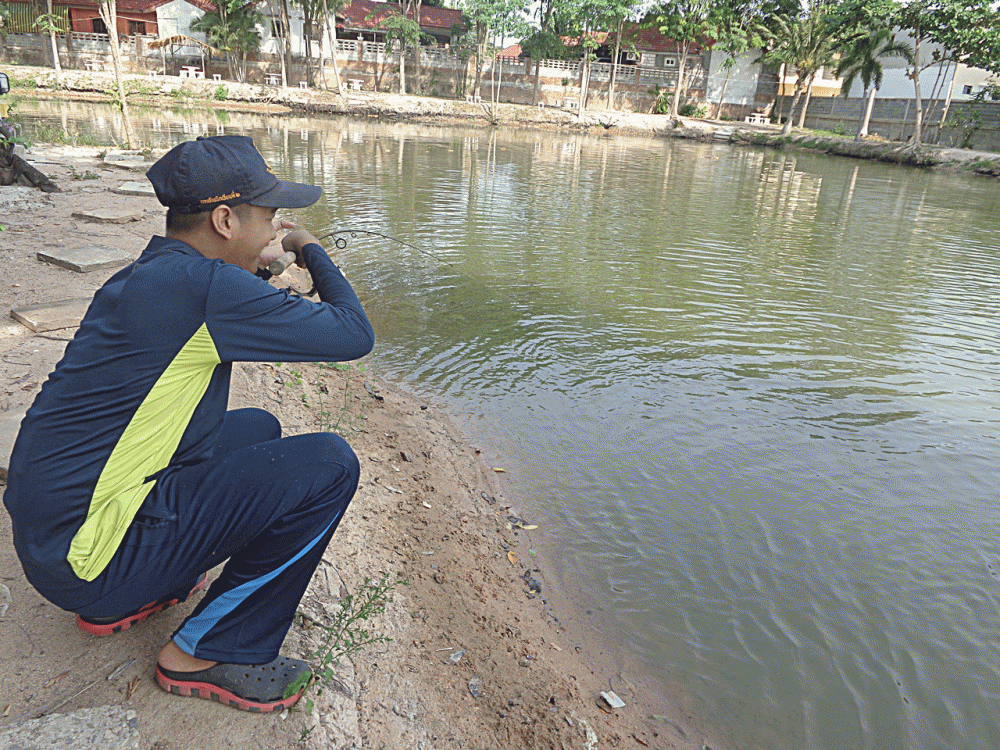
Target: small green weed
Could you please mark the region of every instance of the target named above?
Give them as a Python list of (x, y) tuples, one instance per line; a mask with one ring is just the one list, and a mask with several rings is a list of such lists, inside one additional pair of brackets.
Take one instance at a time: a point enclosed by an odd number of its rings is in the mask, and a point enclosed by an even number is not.
[(86, 180), (99, 179), (99, 175), (89, 170), (79, 174), (72, 165), (69, 167), (71, 174), (71, 178), (74, 180)]
[(224, 85), (219, 85), (215, 90), (213, 94), (214, 100), (219, 101), (225, 101), (228, 97), (228, 88)]
[(355, 364), (336, 362), (318, 364), (319, 369), (329, 369), (345, 373), (345, 380), (343, 388), (343, 395), (338, 408), (334, 409), (334, 404), (327, 408), (327, 403), (323, 396), (329, 391), (325, 385), (320, 385), (317, 396), (317, 406), (320, 430), (344, 435), (350, 429), (356, 429), (356, 423), (363, 418), (364, 401), (358, 411), (354, 411), (354, 401), (361, 396), (356, 394), (353, 387), (355, 375), (362, 376), (366, 373), (368, 368), (362, 363)]
[(287, 687), (283, 697), (288, 698), (304, 689), (305, 704), (304, 709), (307, 714), (311, 713), (315, 703), (307, 694), (314, 689), (317, 696), (321, 695), (323, 691), (335, 677), (334, 668), (344, 658), (348, 659), (365, 648), (377, 644), (390, 642), (392, 638), (382, 635), (374, 635), (367, 628), (368, 621), (384, 612), (387, 604), (392, 601), (392, 591), (398, 585), (407, 585), (407, 581), (392, 581), (388, 573), (379, 580), (366, 579), (355, 594), (348, 594), (340, 601), (338, 610), (329, 624), (318, 623), (302, 615), (303, 627), (309, 622), (309, 629), (319, 628), (319, 647), (307, 656), (314, 675), (305, 675)]

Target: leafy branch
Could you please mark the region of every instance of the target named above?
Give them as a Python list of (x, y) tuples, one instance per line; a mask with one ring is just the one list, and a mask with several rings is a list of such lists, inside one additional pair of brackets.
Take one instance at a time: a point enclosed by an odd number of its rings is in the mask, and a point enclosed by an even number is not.
[[(384, 612), (387, 604), (392, 600), (392, 591), (398, 585), (408, 585), (406, 581), (389, 581), (391, 575), (387, 574), (377, 581), (367, 578), (355, 594), (347, 594), (339, 603), (339, 608), (329, 625), (313, 622), (322, 630), (320, 647), (308, 655), (313, 674), (305, 674), (285, 689), (284, 697), (288, 698), (304, 689), (315, 689), (317, 696), (322, 694), (323, 690), (335, 677), (334, 668), (342, 658), (348, 658), (369, 646), (392, 641), (386, 635), (375, 635), (367, 628), (368, 621)], [(310, 713), (315, 705), (311, 698), (305, 698), (305, 712)]]

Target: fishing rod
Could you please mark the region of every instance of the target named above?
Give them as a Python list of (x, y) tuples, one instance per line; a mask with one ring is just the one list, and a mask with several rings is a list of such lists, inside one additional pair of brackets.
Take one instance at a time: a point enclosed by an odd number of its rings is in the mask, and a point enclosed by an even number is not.
[[(341, 250), (345, 249), (349, 243), (349, 239), (364, 235), (385, 239), (412, 249), (448, 267), (454, 268), (453, 264), (445, 260), (438, 255), (410, 242), (405, 241), (378, 231), (359, 229), (344, 229), (329, 232), (318, 238), (320, 242), (334, 237), (333, 243), (336, 249)], [(268, 269), (273, 275), (280, 275), (296, 261), (295, 253), (287, 252), (269, 264)]]
[[(333, 245), (336, 250), (343, 250), (347, 248), (350, 240), (356, 238), (364, 236), (375, 237), (393, 242), (422, 254), (443, 265), (455, 269), (454, 265), (437, 254), (415, 244), (381, 232), (373, 230), (352, 228), (331, 231), (317, 238), (321, 243), (333, 237)], [(280, 275), (289, 267), (295, 263), (296, 257), (294, 253), (288, 251), (268, 265), (268, 270), (275, 276)], [(495, 287), (492, 292), (516, 305), (520, 303), (515, 297)], [(317, 291), (313, 285), (310, 290), (304, 294), (294, 289), (290, 291), (301, 296), (312, 296)]]

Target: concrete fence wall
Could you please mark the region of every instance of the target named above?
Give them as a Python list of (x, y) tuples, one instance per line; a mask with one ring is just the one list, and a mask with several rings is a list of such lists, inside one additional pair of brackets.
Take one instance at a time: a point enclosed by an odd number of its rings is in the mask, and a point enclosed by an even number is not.
[[(924, 102), (923, 142), (951, 146), (961, 146), (968, 137), (967, 147), (981, 150), (1000, 151), (1000, 102), (951, 102), (945, 119), (946, 127), (939, 129), (946, 100), (938, 99)], [(810, 100), (805, 123), (807, 127), (828, 130), (840, 130), (847, 135), (856, 134), (866, 101), (860, 97), (823, 97)], [(889, 140), (904, 142), (912, 136), (914, 129), (915, 99), (876, 99), (868, 131)]]
[[(460, 98), (473, 92), (476, 59), (442, 48), (423, 48), (406, 53), (406, 88), (409, 93)], [(364, 90), (399, 91), (399, 54), (380, 43), (339, 39), (335, 48), (342, 79), (360, 79)], [(676, 69), (618, 65), (616, 70), (615, 98), (617, 107), (649, 112), (655, 101), (655, 88), (672, 91), (676, 84)], [(492, 98), (492, 80), (495, 74), (500, 79), (498, 101), (530, 104), (534, 101), (535, 69), (533, 61), (514, 58), (484, 62), (480, 95), (484, 101)], [(147, 49), (152, 37), (131, 37), (122, 43), (123, 66), (134, 73), (152, 70), (175, 75), (182, 65), (201, 65), (203, 58), (199, 47), (176, 49), (173, 54)], [(549, 60), (540, 61), (539, 104), (572, 108), (578, 106), (581, 82), (581, 67), (579, 61)], [(111, 66), (107, 35), (73, 33), (57, 37), (61, 64), (68, 68), (83, 68), (95, 63)], [(0, 51), (0, 58), (8, 62), (44, 66), (51, 65), (48, 37), (35, 34), (9, 35)], [(587, 107), (600, 108), (607, 107), (612, 65), (605, 63), (591, 64)], [(687, 95), (681, 103), (699, 104), (704, 100), (706, 83), (706, 60), (699, 57), (689, 61), (685, 74)], [(281, 72), (278, 56), (259, 52), (247, 65), (247, 81), (261, 83), (267, 73)], [(296, 58), (287, 79), (292, 86), (309, 77), (311, 86), (319, 83), (318, 58), (310, 60), (308, 75), (304, 58)], [(228, 66), (224, 58), (205, 56), (206, 77), (216, 74), (228, 79)], [(329, 60), (325, 72), (328, 84), (334, 83)]]

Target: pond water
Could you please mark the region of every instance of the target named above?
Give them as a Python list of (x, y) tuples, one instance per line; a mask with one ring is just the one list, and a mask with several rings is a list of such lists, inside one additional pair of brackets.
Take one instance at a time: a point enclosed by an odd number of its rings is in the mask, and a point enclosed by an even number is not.
[[(323, 185), (324, 198), (301, 218), (316, 234), (350, 228), (377, 231), (409, 245), (370, 235), (349, 236), (339, 258), (359, 290), (377, 331), (376, 362), (390, 377), (439, 400), (470, 435), (504, 466), (521, 508), (545, 533), (563, 590), (600, 610), (598, 625), (694, 701), (701, 718), (734, 747), (771, 749), (994, 748), (1000, 746), (998, 431), (1000, 427), (998, 182), (803, 154), (600, 134), (558, 133), (177, 111), (145, 114), (145, 136), (163, 146), (202, 133), (249, 133), (282, 176)], [(25, 103), (19, 111), (29, 126), (112, 127), (108, 111), (91, 105)]]

